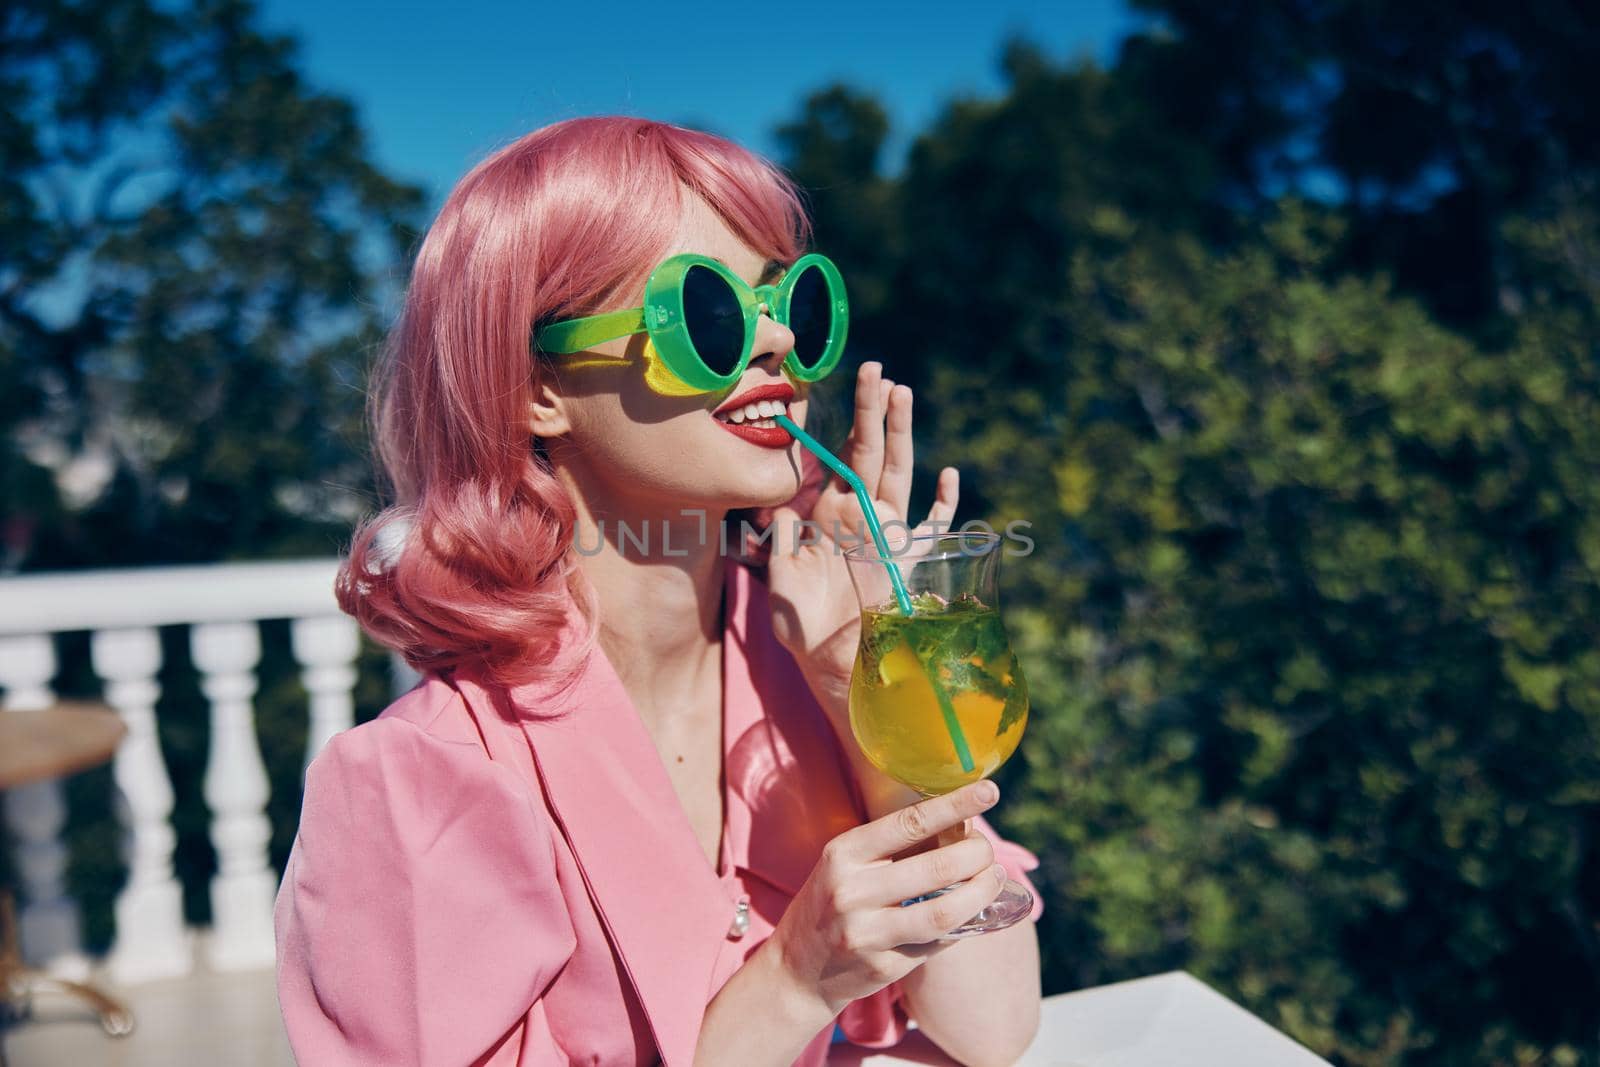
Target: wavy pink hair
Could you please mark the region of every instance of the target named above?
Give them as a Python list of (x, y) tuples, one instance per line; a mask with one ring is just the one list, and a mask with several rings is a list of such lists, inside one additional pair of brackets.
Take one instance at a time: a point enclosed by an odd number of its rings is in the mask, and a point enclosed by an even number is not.
[[(795, 187), (775, 166), (733, 143), (704, 133), (631, 117), (597, 117), (563, 121), (528, 134), (479, 163), (454, 187), (419, 250), (401, 314), (387, 340), (371, 395), (377, 452), (398, 502), (359, 527), (335, 585), (339, 602), (373, 637), (425, 672), (471, 665), (499, 684), (514, 685), (569, 671), (593, 641), (594, 603), (569, 556), (575, 517), (574, 505), (535, 449), (528, 430), (529, 403), (541, 385), (542, 369), (530, 353), (531, 328), (539, 321), (588, 314), (635, 295), (678, 231), (684, 188), (704, 199), (745, 243), (764, 257), (791, 261), (804, 249), (810, 230)], [(589, 621), (586, 641), (569, 653), (556, 647), (561, 626), (575, 603)]]

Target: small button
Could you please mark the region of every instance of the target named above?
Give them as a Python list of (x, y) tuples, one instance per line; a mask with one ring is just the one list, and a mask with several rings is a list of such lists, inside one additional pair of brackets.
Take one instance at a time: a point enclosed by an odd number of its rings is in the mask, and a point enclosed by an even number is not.
[(749, 912), (749, 903), (747, 899), (741, 899), (736, 906), (735, 915), (728, 932), (728, 937), (736, 940), (742, 938), (748, 931), (750, 925)]

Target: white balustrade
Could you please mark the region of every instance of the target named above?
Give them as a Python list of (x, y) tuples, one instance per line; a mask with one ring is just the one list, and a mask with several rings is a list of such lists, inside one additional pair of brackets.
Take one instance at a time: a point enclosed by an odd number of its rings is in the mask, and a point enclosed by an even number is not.
[[(6, 711), (50, 706), (56, 661), (50, 634), (90, 630), (91, 662), (128, 731), (112, 764), (130, 875), (115, 904), (116, 936), (107, 962), (114, 981), (125, 982), (182, 975), (193, 968), (193, 935), (183, 922), (182, 890), (174, 874), (173, 788), (156, 732), (161, 625), (188, 624), (192, 654), (210, 707), (210, 740), (203, 786), (219, 867), (211, 885), (213, 925), (207, 940), (208, 960), (219, 971), (272, 966), (273, 958), (272, 906), (278, 879), (269, 862), (268, 781), (257, 741), (252, 701), (260, 652), (259, 620), (290, 619), (291, 644), (309, 700), (307, 763), (333, 734), (352, 725), (359, 633), (353, 621), (339, 614), (331, 592), (337, 560), (95, 571), (0, 578), (0, 679)], [(63, 884), (67, 855), (61, 836), (67, 814), (60, 782), (50, 781), (6, 791), (3, 804), (21, 881), (21, 932), (25, 956), (70, 977), (87, 973), (90, 963), (81, 951), (77, 911)]]
[(253, 671), (261, 655), (258, 628), (253, 622), (205, 623), (193, 628), (190, 647), (196, 667), (202, 672), (202, 690), (211, 704), (210, 739), (203, 793), (212, 811), (211, 837), (218, 859), (218, 872), (210, 884), (213, 921), (210, 962), (217, 970), (238, 970), (270, 965), (275, 957), (271, 913), (276, 882), (267, 857), (272, 828), (264, 810), (270, 789), (256, 738), (252, 700), (257, 685)]
[[(69, 814), (60, 781), (48, 779), (9, 790), (4, 795), (6, 824), (15, 841), (15, 857), (22, 894), (18, 934), (25, 957), (63, 977), (82, 978), (88, 974), (89, 962), (81, 951), (79, 919), (76, 903), (67, 895), (64, 882), (69, 853), (60, 836)], [(7, 691), (3, 714), (47, 708), (56, 702), (49, 685), (56, 669), (56, 658), (50, 637), (36, 634), (0, 638), (0, 684)]]
[(302, 666), (302, 680), (309, 696), (310, 712), (306, 753), (303, 766), (307, 765), (334, 734), (352, 726), (354, 715), (352, 694), (356, 681), (355, 660), (359, 650), (359, 629), (352, 618), (341, 615), (293, 620), (291, 627), (291, 640), (295, 658)]
[(158, 631), (149, 627), (97, 631), (91, 638), (92, 663), (97, 673), (106, 680), (105, 699), (115, 708), (128, 731), (114, 760), (114, 777), (120, 792), (119, 817), (126, 832), (124, 855), (129, 867), (128, 881), (115, 902), (116, 936), (109, 961), (112, 977), (120, 983), (186, 974), (192, 963), (190, 937), (184, 924), (182, 889), (174, 875), (173, 856), (177, 838), (170, 821), (174, 803), (173, 790), (159, 743), (155, 705), (160, 693), (156, 675), (162, 661)]

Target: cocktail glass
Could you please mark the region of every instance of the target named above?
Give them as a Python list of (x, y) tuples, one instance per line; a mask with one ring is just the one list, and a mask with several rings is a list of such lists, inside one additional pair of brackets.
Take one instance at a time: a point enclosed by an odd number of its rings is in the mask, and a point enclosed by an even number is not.
[[(851, 682), (849, 710), (853, 736), (870, 762), (886, 774), (927, 796), (942, 795), (995, 772), (1014, 752), (1025, 728), (1029, 707), (1027, 685), (998, 613), (997, 572), (1003, 539), (991, 533), (959, 532), (903, 538), (884, 557), (873, 543), (849, 548), (844, 557), (862, 608), (861, 636)], [(946, 937), (964, 937), (1006, 928), (1030, 914), (1034, 900), (1026, 888), (1009, 878), (998, 898)], [(908, 616), (900, 609), (887, 567), (897, 568), (916, 611)]]

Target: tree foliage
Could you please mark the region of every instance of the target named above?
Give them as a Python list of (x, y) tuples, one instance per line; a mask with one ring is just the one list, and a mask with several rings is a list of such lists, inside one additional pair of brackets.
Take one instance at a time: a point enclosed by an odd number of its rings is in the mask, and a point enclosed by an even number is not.
[(1479, 328), (1514, 295), (1514, 254), (1501, 232), (1505, 218), (1533, 209), (1556, 188), (1600, 166), (1600, 117), (1588, 102), (1600, 96), (1600, 24), (1591, 7), (1566, 0), (1537, 0), (1516, 6), (1490, 3), (1386, 4), (1360, 0), (1302, 0), (1266, 5), (1227, 0), (1138, 0), (1137, 5), (1158, 17), (1161, 29), (1136, 36), (1126, 46), (1119, 69), (1161, 127), (1180, 129), (1209, 149), (1233, 202), (1259, 205), (1283, 193), (1333, 185), (1348, 223), (1340, 254), (1350, 267), (1392, 269), (1401, 288), (1423, 295), (1436, 315), (1452, 323)]
[(378, 306), (422, 204), (419, 191), (387, 178), (373, 165), (352, 105), (307, 87), (296, 69), (295, 43), (257, 30), (252, 5), (235, 0), (204, 0), (177, 10), (143, 0), (81, 0), (75, 3), (13, 2), (0, 16), (0, 359), (8, 384), (0, 409), (0, 429), (9, 441), (0, 478), (17, 509), (5, 532), (10, 565), (31, 568), (326, 552), (335, 548), (369, 481), (359, 444), (366, 347), (379, 330)]
[[(1295, 21), (1294, 8), (1206, 7), (1239, 34), (1225, 60), (1207, 59), (1195, 12), (1174, 5), (1168, 29), (1130, 44), (1117, 68), (1057, 67), (1019, 44), (1003, 60), (1011, 86), (1002, 99), (954, 103), (916, 142), (905, 172), (889, 186), (894, 306), (870, 312), (895, 376), (920, 383), (921, 460), (963, 468), (963, 513), (993, 523), (1029, 519), (1039, 550), (1007, 561), (1006, 608), (1033, 689), (1034, 719), (1008, 774), (1007, 826), (1044, 857), (1046, 985), (1052, 992), (1182, 966), (1341, 1064), (1594, 1063), (1600, 1016), (1600, 752), (1600, 350), (1600, 233), (1584, 151), (1554, 115), (1485, 138), (1476, 157), (1497, 174), (1529, 140), (1570, 165), (1530, 186), (1503, 185), (1494, 224), (1496, 295), (1460, 315), (1455, 245), (1418, 272), (1411, 238), (1382, 249), (1363, 237), (1376, 218), (1370, 196), (1305, 199), (1257, 164), (1292, 144), (1296, 129), (1350, 101), (1305, 114), (1300, 79), (1338, 50)], [(1420, 232), (1454, 211), (1449, 190), (1432, 200), (1392, 198)], [(849, 143), (883, 137), (880, 125), (801, 121)], [(1353, 177), (1363, 170), (1334, 138), (1311, 161)], [(793, 165), (812, 182), (833, 186), (826, 145)], [(1185, 84), (1192, 113), (1151, 83), (1157, 72)], [(848, 231), (848, 215), (823, 211), (818, 241)], [(1559, 76), (1524, 50), (1522, 82)], [(1362, 70), (1367, 37), (1334, 58)], [(1471, 35), (1455, 25), (1446, 35), (1456, 56)], [(1416, 169), (1401, 159), (1392, 166), (1395, 189)], [(836, 110), (839, 89), (808, 105)], [(884, 195), (874, 174), (847, 177)], [(1444, 97), (1436, 107), (1488, 107)]]

